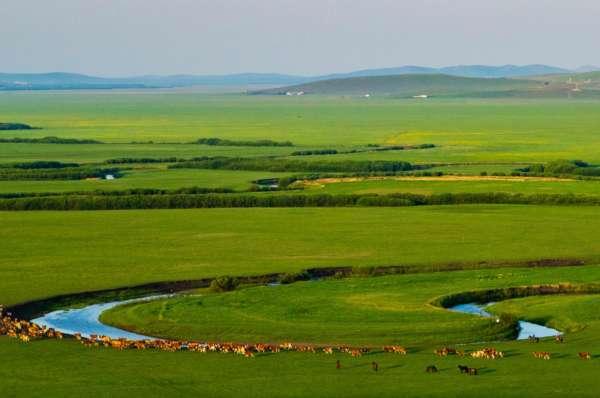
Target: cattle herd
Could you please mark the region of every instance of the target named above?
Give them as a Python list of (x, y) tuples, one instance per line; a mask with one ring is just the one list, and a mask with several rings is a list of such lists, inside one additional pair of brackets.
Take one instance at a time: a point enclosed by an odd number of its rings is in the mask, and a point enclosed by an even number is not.
[[(210, 352), (231, 353), (249, 357), (262, 353), (276, 353), (282, 351), (306, 352), (315, 353), (319, 352), (328, 355), (339, 353), (349, 354), (353, 357), (359, 357), (370, 352), (372, 348), (343, 346), (318, 346), (306, 344), (296, 344), (288, 342), (279, 344), (206, 343), (160, 339), (132, 340), (122, 338), (114, 339), (107, 336), (92, 335), (85, 337), (77, 333), (71, 336), (87, 347), (107, 347), (121, 350), (128, 349), (154, 349), (168, 351), (186, 351), (206, 353)], [(9, 313), (5, 313), (3, 308), (0, 304), (0, 336), (4, 335), (18, 339), (23, 342), (28, 342), (34, 339), (63, 339), (63, 334), (51, 328), (42, 327), (28, 321), (17, 319)], [(461, 357), (469, 356), (473, 358), (493, 360), (503, 358), (505, 353), (494, 348), (489, 347), (474, 351), (468, 352), (449, 347), (444, 347), (433, 351), (437, 355), (443, 357), (454, 355)], [(405, 347), (397, 345), (383, 346), (383, 352), (404, 355), (408, 353)], [(478, 375), (478, 369), (459, 364), (458, 368), (461, 374)], [(551, 353), (542, 351), (533, 351), (533, 357), (550, 361)], [(578, 352), (579, 359), (591, 360), (592, 356), (590, 352)], [(426, 368), (426, 373), (438, 373), (436, 365), (431, 365)], [(373, 361), (372, 366), (374, 371), (379, 371), (379, 365)], [(559, 343), (564, 342), (563, 337), (559, 336), (555, 339)], [(540, 340), (532, 336), (528, 341), (537, 342)], [(341, 365), (339, 360), (336, 360), (336, 368), (340, 369)]]

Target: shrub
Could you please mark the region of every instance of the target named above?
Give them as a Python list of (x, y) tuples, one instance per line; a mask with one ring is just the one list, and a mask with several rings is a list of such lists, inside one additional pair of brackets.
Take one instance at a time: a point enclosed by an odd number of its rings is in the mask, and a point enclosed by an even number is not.
[(310, 274), (306, 271), (304, 270), (299, 272), (293, 273), (288, 273), (282, 274), (279, 278), (279, 282), (282, 284), (288, 284), (299, 281), (303, 281), (310, 280)]
[(293, 142), (287, 141), (279, 142), (271, 140), (261, 140), (251, 141), (235, 140), (231, 140), (216, 138), (201, 138), (193, 143), (204, 145), (215, 146), (250, 146), (257, 147), (261, 146), (270, 147), (289, 147), (293, 146)]
[(217, 278), (216, 278), (211, 282), (210, 287), (211, 290), (217, 292), (222, 292), (233, 291), (238, 287), (240, 283), (238, 279), (234, 277), (228, 276), (222, 276)]

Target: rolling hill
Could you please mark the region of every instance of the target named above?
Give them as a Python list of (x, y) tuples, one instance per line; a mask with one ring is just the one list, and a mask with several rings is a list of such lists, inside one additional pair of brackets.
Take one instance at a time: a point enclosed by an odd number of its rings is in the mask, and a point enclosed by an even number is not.
[[(0, 90), (98, 89), (129, 88), (165, 88), (203, 86), (211, 86), (244, 87), (260, 85), (271, 86), (286, 86), (326, 80), (361, 77), (367, 77), (399, 75), (436, 75), (441, 74), (462, 77), (487, 78), (518, 77), (527, 77), (536, 75), (563, 75), (576, 72), (560, 68), (544, 65), (529, 65), (521, 66), (511, 65), (497, 66), (475, 65), (461, 65), (437, 68), (419, 66), (404, 66), (391, 68), (373, 69), (368, 69), (345, 73), (340, 73), (316, 76), (302, 76), (272, 73), (247, 73), (223, 75), (178, 75), (160, 76), (156, 75), (108, 78), (80, 74), (59, 72), (51, 73), (0, 73)], [(587, 72), (595, 67), (583, 67)]]
[(600, 97), (600, 72), (591, 72), (583, 74), (571, 74), (538, 76), (525, 79), (507, 78), (474, 78), (437, 74), (418, 74), (383, 76), (354, 77), (350, 78), (325, 80), (278, 88), (254, 91), (250, 94), (275, 95), (290, 95), (307, 94), (330, 95), (359, 96), (390, 96), (403, 98), (418, 97), (470, 97), (475, 98), (498, 97), (561, 97), (568, 96), (587, 97)]
[(275, 94), (298, 93), (328, 95), (367, 95), (409, 97), (424, 95), (429, 96), (469, 96), (494, 95), (500, 93), (508, 94), (513, 92), (533, 90), (542, 86), (543, 83), (534, 81), (500, 78), (470, 78), (436, 74), (416, 74), (412, 75), (378, 76), (348, 78), (344, 79), (334, 79), (308, 83), (287, 87), (257, 91), (253, 94)]

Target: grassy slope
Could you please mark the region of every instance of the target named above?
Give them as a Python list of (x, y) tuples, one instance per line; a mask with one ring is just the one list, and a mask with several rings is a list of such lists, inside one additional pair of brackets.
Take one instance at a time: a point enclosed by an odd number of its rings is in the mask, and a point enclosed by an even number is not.
[(8, 304), (63, 293), (135, 284), (144, 282), (231, 274), (235, 275), (297, 270), (308, 267), (334, 265), (355, 265), (426, 264), (460, 261), (533, 259), (556, 257), (584, 257), (594, 259), (600, 258), (596, 237), (600, 232), (596, 207), (491, 206), (444, 206), (416, 208), (239, 209), (72, 212), (0, 212), (0, 279), (2, 283), (0, 303)]
[[(271, 342), (309, 342), (323, 344), (381, 346), (389, 344), (401, 344), (414, 347), (496, 340), (501, 336), (502, 330), (493, 327), (493, 320), (441, 310), (428, 304), (436, 297), (470, 290), (562, 282), (600, 282), (600, 266), (572, 269), (507, 269), (425, 274), (304, 282), (274, 287), (264, 286), (249, 288), (223, 294), (202, 294), (118, 307), (105, 313), (101, 319), (111, 324), (133, 329), (146, 335), (187, 340)], [(581, 322), (598, 320), (596, 315), (582, 317), (583, 310), (562, 313), (564, 317), (580, 318)], [(547, 302), (546, 313), (557, 309), (557, 300)], [(593, 302), (582, 302), (581, 309), (589, 311), (595, 307)], [(522, 307), (511, 312), (518, 315), (524, 312)], [(566, 301), (575, 302), (578, 297), (568, 297)]]
[(517, 90), (529, 90), (539, 86), (540, 83), (524, 80), (497, 78), (469, 78), (452, 76), (440, 74), (414, 74), (410, 75), (375, 76), (325, 80), (301, 84), (288, 87), (269, 89), (258, 92), (265, 94), (276, 94), (289, 91), (303, 91), (309, 94), (334, 95), (363, 95), (368, 93), (372, 95), (394, 95), (404, 97), (411, 97), (415, 95), (426, 94), (433, 96), (450, 96), (470, 94), (479, 96), (487, 92), (497, 92)]

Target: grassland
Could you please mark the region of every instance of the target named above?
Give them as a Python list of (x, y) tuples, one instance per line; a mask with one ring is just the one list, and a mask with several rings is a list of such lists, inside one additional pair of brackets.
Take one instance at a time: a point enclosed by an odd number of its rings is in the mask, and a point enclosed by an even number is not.
[[(145, 154), (186, 156), (192, 153), (197, 156), (210, 153), (207, 148), (171, 146), (123, 145), (131, 141), (188, 142), (204, 137), (216, 137), (228, 139), (270, 139), (278, 141), (290, 140), (300, 147), (345, 147), (370, 144), (413, 144), (432, 143), (440, 146), (432, 150), (368, 153), (338, 156), (345, 157), (391, 158), (419, 162), (482, 162), (547, 161), (559, 158), (577, 158), (600, 163), (596, 148), (600, 143), (595, 129), (600, 123), (599, 102), (579, 100), (434, 100), (426, 102), (373, 98), (369, 100), (319, 96), (294, 98), (170, 93), (152, 93), (91, 94), (67, 93), (3, 93), (0, 98), (3, 119), (23, 121), (44, 128), (35, 131), (3, 132), (3, 136), (42, 137), (50, 135), (71, 138), (84, 138), (123, 144), (111, 147), (99, 146), (62, 146), (50, 148), (41, 144), (26, 146), (15, 144), (0, 146), (0, 155), (4, 162), (22, 155), (30, 159), (50, 156), (59, 160), (102, 160), (106, 158)], [(237, 154), (252, 154), (253, 148), (237, 148)], [(256, 151), (273, 153), (274, 148), (260, 149)], [(276, 153), (283, 154), (290, 149), (278, 148)], [(224, 148), (230, 154), (235, 148)]]
[[(335, 370), (335, 356), (292, 353), (259, 356), (251, 360), (231, 355), (87, 349), (71, 341), (42, 341), (24, 344), (0, 336), (0, 396), (252, 396), (395, 396), (478, 397), (482, 395), (514, 397), (597, 396), (598, 359), (587, 362), (576, 359), (576, 351), (598, 351), (597, 296), (535, 297), (498, 302), (491, 310), (549, 324), (567, 332), (567, 344), (543, 342), (534, 348), (553, 352), (552, 361), (533, 360), (529, 343), (503, 342), (494, 345), (510, 354), (502, 361), (468, 363), (481, 368), (481, 377), (460, 376), (455, 367), (465, 359), (433, 357), (431, 345), (469, 341), (486, 335), (486, 320), (427, 307), (426, 303), (435, 296), (466, 290), (548, 282), (598, 282), (600, 257), (598, 208), (589, 206), (454, 205), (399, 208), (280, 208), (118, 211), (0, 212), (0, 304), (9, 305), (59, 295), (162, 281), (297, 271), (311, 267), (409, 265), (425, 268), (441, 264), (511, 263), (546, 258), (585, 259), (585, 267), (486, 269), (467, 271), (302, 283), (274, 288), (250, 288), (226, 294), (179, 299), (158, 310), (159, 303), (118, 309), (110, 321), (169, 336), (227, 339), (293, 337), (310, 341), (399, 342), (414, 345), (407, 358), (376, 353), (357, 359), (342, 356), (343, 369)], [(107, 144), (0, 144), (0, 164), (40, 160), (99, 164), (111, 158), (147, 158), (217, 156), (288, 156), (295, 150), (332, 148), (345, 151), (368, 146), (435, 144), (436, 148), (301, 157), (305, 160), (387, 160), (448, 164), (430, 170), (475, 175), (483, 171), (509, 173), (520, 165), (562, 159), (580, 159), (599, 164), (600, 101), (579, 99), (434, 99), (422, 101), (375, 97), (364, 99), (334, 96), (274, 97), (161, 91), (121, 92), (0, 93), (0, 121), (24, 122), (42, 130), (2, 131), (2, 138), (51, 136), (99, 140)], [(123, 178), (111, 181), (1, 181), (0, 193), (53, 192), (147, 188), (174, 189), (193, 186), (245, 190), (257, 178), (286, 176), (282, 173), (214, 170), (168, 169), (166, 164), (126, 164)], [(600, 194), (599, 181), (390, 180), (336, 183), (307, 188), (303, 193), (391, 193), (498, 192)], [(291, 140), (296, 147), (219, 147), (185, 143), (208, 137), (236, 140)], [(442, 371), (436, 375), (425, 374), (424, 368), (434, 362)], [(373, 373), (370, 362), (378, 361), (382, 371)]]
[(328, 182), (328, 180), (309, 182), (306, 192), (337, 194), (347, 193), (366, 194), (385, 194), (401, 192), (407, 192), (419, 194), (456, 193), (471, 192), (481, 193), (486, 192), (501, 192), (531, 194), (569, 194), (600, 195), (600, 186), (599, 181), (547, 179), (549, 180), (504, 177), (464, 178), (448, 176), (439, 178), (390, 178), (382, 180), (368, 179), (354, 181)]
[(146, 167), (123, 171), (123, 177), (113, 180), (49, 180), (45, 181), (31, 180), (19, 180), (3, 181), (0, 185), (0, 193), (31, 192), (69, 192), (92, 191), (98, 190), (107, 191), (142, 188), (171, 189), (186, 187), (221, 188), (228, 188), (236, 190), (248, 190), (254, 181), (263, 178), (275, 178), (285, 176), (284, 173), (218, 170), (207, 170), (169, 169), (157, 167)]
[[(497, 340), (505, 337), (505, 332), (494, 320), (446, 311), (429, 304), (437, 297), (464, 291), (562, 282), (585, 283), (600, 281), (600, 267), (582, 267), (575, 269), (513, 269), (466, 271), (450, 273), (436, 273), (336, 280), (298, 282), (290, 285), (253, 287), (223, 294), (205, 293), (144, 303), (137, 303), (118, 307), (105, 313), (102, 319), (111, 324), (140, 332), (147, 335), (185, 340), (272, 342), (310, 342), (326, 345), (382, 346), (396, 344), (418, 347)], [(558, 318), (553, 324), (557, 327), (579, 321), (583, 329), (590, 322), (598, 322), (597, 315), (589, 314), (598, 304), (593, 295), (557, 297), (544, 301), (538, 297), (518, 300), (509, 312), (519, 317), (526, 313), (531, 318), (548, 320)], [(578, 301), (579, 307), (563, 312), (556, 310), (568, 307)], [(503, 305), (502, 301), (496, 308), (500, 313), (507, 312)], [(526, 305), (536, 301), (541, 307), (537, 308)]]
[[(573, 258), (600, 259), (600, 250), (596, 238), (600, 230), (596, 207), (508, 206), (475, 206), (406, 208), (247, 209), (63, 212), (0, 212), (0, 251), (4, 254), (0, 260), (0, 278), (4, 281), (0, 296), (0, 302), (7, 304), (64, 293), (138, 284), (146, 282), (224, 275), (242, 275), (295, 271), (308, 267), (341, 265), (352, 266), (412, 264), (431, 264), (474, 261), (531, 260), (542, 258)], [(24, 281), (29, 285), (27, 291), (22, 288)]]

